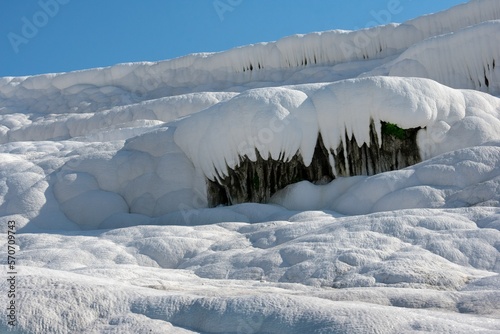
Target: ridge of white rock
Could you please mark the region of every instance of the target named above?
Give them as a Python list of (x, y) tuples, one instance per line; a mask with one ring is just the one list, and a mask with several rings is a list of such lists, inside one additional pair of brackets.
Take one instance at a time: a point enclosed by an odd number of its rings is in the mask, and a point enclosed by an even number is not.
[[(474, 0), (446, 11), (405, 22), (355, 32), (335, 31), (288, 37), (276, 42), (258, 44), (214, 54), (199, 54), (157, 63), (123, 64), (107, 68), (20, 78), (0, 78), (0, 232), (7, 237), (7, 221), (16, 221), (16, 303), (18, 310), (17, 333), (306, 333), (411, 333), (415, 332), (464, 333), (498, 333), (500, 312), (500, 101), (498, 97), (498, 35), (499, 0)], [(207, 209), (207, 178), (223, 177), (244, 156), (253, 159), (258, 155), (286, 161), (297, 154), (309, 164), (319, 134), (329, 149), (344, 145), (351, 135), (360, 144), (370, 142), (369, 127), (371, 121), (380, 137), (380, 121), (395, 123), (402, 128), (420, 127), (417, 139), (423, 162), (407, 168), (371, 176), (338, 177), (330, 183), (297, 182), (275, 193), (270, 204), (249, 203)], [(0, 332), (9, 332), (7, 317), (1, 316)], [(9, 291), (11, 283), (3, 278), (0, 291)], [(6, 255), (0, 259), (2, 270), (9, 272)], [(0, 247), (7, 251), (10, 238), (2, 237)]]
[[(249, 90), (229, 100), (209, 108), (204, 112), (176, 122), (175, 143), (183, 150), (199, 171), (212, 180), (228, 175), (228, 168), (233, 169), (239, 165), (241, 158), (247, 157), (252, 161), (257, 161), (256, 151), (265, 159), (288, 161), (299, 152), (306, 166), (310, 165), (319, 133), (327, 150), (335, 150), (345, 142), (345, 138), (355, 138), (359, 146), (370, 143), (370, 123), (374, 121), (380, 143), (381, 131), (380, 121), (394, 123), (403, 128), (423, 128), (418, 135), (418, 144), (422, 158), (426, 159), (451, 150), (479, 144), (500, 138), (500, 99), (479, 92), (455, 90), (428, 79), (389, 77), (370, 77), (359, 79), (351, 79), (328, 84), (295, 86)], [(466, 124), (471, 121), (475, 123), (473, 132), (467, 131)], [(477, 136), (476, 130), (482, 134)]]
[[(295, 74), (309, 65), (320, 67), (330, 67), (337, 64), (396, 56), (414, 44), (431, 37), (453, 32), (486, 21), (500, 19), (500, 4), (495, 0), (474, 0), (442, 12), (417, 18), (402, 24), (392, 24), (354, 31), (332, 31), (290, 36), (277, 41), (246, 46), (217, 53), (194, 54), (167, 61), (122, 64), (106, 68), (85, 70), (66, 73), (40, 75), (29, 77), (6, 77), (0, 79), (0, 109), (7, 108), (2, 112), (42, 113), (93, 112), (103, 110), (110, 103), (116, 106), (149, 99), (196, 91), (217, 91), (235, 89), (240, 85), (261, 86), (270, 82), (284, 82), (295, 83), (314, 82), (316, 76)], [(331, 81), (336, 76), (334, 71), (322, 80)], [(471, 46), (459, 50), (470, 49)]]
[(498, 66), (500, 51), (500, 20), (494, 20), (475, 25), (450, 33), (429, 38), (410, 47), (394, 60), (362, 75), (365, 76), (382, 75), (429, 78), (453, 88), (472, 89), (486, 92), (496, 95), (500, 95), (500, 66)]

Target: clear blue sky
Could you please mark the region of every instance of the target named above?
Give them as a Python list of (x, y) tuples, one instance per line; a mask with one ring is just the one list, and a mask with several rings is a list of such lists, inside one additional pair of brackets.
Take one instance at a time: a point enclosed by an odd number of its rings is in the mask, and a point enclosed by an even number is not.
[(376, 23), (401, 22), (425, 14), (443, 10), (466, 1), (462, 0), (361, 0), (353, 1), (315, 0), (109, 0), (0, 0), (0, 76), (51, 73), (106, 66), (124, 62), (165, 60), (196, 52), (222, 51), (238, 46), (259, 42), (272, 41), (293, 34), (336, 29), (359, 29)]

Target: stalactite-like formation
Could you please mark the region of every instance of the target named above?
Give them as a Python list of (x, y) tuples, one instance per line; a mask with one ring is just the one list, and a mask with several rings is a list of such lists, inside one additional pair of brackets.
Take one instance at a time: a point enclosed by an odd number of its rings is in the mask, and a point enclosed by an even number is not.
[(332, 169), (328, 161), (328, 151), (324, 146), (320, 136), (315, 147), (314, 157), (311, 165), (306, 167), (303, 162), (300, 154), (296, 154), (290, 161), (280, 161), (269, 159), (264, 160), (257, 151), (257, 161), (253, 162), (246, 157), (241, 160), (239, 167), (233, 170), (229, 170), (229, 175), (218, 183), (217, 181), (208, 181), (209, 206), (228, 205), (247, 202), (265, 202), (277, 191), (290, 184), (305, 180), (313, 182), (318, 181), (328, 182), (334, 179)]
[(299, 152), (289, 161), (282, 161), (262, 158), (257, 152), (257, 159), (254, 163), (246, 157), (242, 158), (238, 167), (230, 170), (228, 176), (218, 181), (208, 181), (208, 200), (210, 206), (227, 205), (249, 202), (267, 202), (274, 193), (290, 184), (305, 180), (318, 183), (326, 183), (331, 181), (337, 176), (370, 175), (406, 167), (421, 161), (416, 141), (417, 132), (420, 128), (407, 129), (403, 130), (389, 123), (382, 123), (382, 142), (380, 146), (373, 121), (370, 127), (370, 143), (359, 146), (355, 138), (344, 138), (345, 145), (341, 144), (335, 151), (329, 152), (324, 145), (320, 134), (318, 138), (312, 162), (309, 166), (305, 166)]

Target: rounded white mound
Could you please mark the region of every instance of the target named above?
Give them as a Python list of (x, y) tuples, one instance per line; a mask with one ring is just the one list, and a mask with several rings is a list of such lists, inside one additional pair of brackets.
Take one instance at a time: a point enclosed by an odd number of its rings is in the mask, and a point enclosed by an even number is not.
[[(417, 332), (462, 333), (498, 333), (500, 324), (500, 102), (498, 98), (500, 61), (499, 22), (500, 14), (499, 0), (473, 0), (452, 9), (409, 21), (352, 32), (336, 31), (291, 36), (275, 42), (258, 44), (214, 54), (198, 54), (156, 63), (123, 64), (100, 69), (16, 78), (0, 78), (0, 221), (16, 221), (16, 301), (19, 333), (412, 333)], [(369, 125), (373, 121), (380, 140), (381, 120), (407, 128), (420, 127), (417, 140), (423, 162), (405, 169), (372, 176), (339, 177), (329, 184), (296, 183), (276, 193), (271, 204), (248, 203), (225, 207), (207, 208), (207, 180), (222, 177), (245, 156), (254, 161), (256, 154), (286, 161), (298, 153), (309, 165), (320, 133), (327, 148), (335, 149), (353, 136), (361, 144), (370, 142)], [(0, 317), (0, 332), (8, 332), (7, 317)], [(0, 289), (7, 292), (12, 284), (3, 278)], [(6, 251), (9, 239), (0, 237), (0, 247)], [(7, 273), (7, 257), (3, 257), (2, 266)], [(7, 224), (0, 224), (5, 236)]]

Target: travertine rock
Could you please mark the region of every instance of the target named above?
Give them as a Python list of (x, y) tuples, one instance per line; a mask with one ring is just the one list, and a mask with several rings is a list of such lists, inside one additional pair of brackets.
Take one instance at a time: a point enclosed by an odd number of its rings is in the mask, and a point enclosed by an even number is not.
[(317, 183), (328, 183), (338, 176), (371, 175), (387, 171), (399, 169), (418, 163), (421, 159), (416, 141), (417, 132), (420, 128), (407, 129), (403, 130), (396, 127), (397, 132), (391, 131), (395, 127), (382, 122), (382, 145), (379, 144), (373, 121), (370, 127), (370, 145), (363, 144), (360, 148), (354, 137), (348, 139), (346, 134), (342, 144), (333, 152), (328, 152), (319, 134), (312, 162), (309, 166), (305, 166), (299, 152), (289, 161), (280, 161), (264, 158), (257, 153), (257, 159), (255, 163), (246, 157), (240, 158), (240, 164), (237, 168), (228, 170), (230, 175), (218, 181), (208, 181), (208, 198), (209, 206), (228, 205), (249, 202), (266, 203), (274, 193), (290, 184), (305, 180)]

